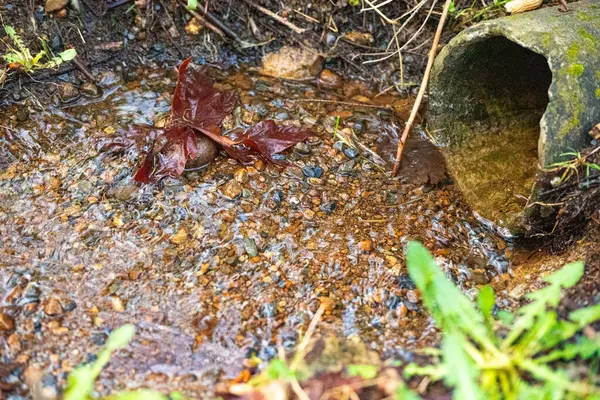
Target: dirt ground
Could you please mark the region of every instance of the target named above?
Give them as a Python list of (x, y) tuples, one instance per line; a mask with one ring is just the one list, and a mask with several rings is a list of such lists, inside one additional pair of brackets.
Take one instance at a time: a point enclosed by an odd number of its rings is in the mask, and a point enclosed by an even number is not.
[[(546, 237), (525, 244), (505, 239), (471, 213), (447, 173), (440, 152), (419, 132), (410, 139), (399, 178), (394, 178), (368, 154), (357, 154), (334, 138), (336, 117), (388, 163), (393, 155), (398, 133), (410, 109), (415, 87), (394, 88), (399, 76), (395, 62), (364, 66), (365, 53), (379, 51), (391, 36), (373, 13), (358, 13), (344, 1), (298, 2), (262, 2), (307, 31), (299, 36), (241, 0), (211, 2), (210, 10), (244, 42), (267, 43), (246, 48), (204, 29), (192, 36), (184, 8), (169, 0), (132, 2), (80, 0), (80, 14), (70, 8), (65, 19), (45, 14), (41, 1), (5, 1), (0, 7), (4, 23), (13, 25), (33, 48), (44, 34), (53, 48), (75, 47), (84, 69), (69, 64), (31, 76), (12, 72), (0, 90), (0, 311), (6, 329), (0, 331), (0, 395), (57, 399), (69, 372), (80, 363), (92, 360), (112, 329), (132, 321), (139, 329), (130, 349), (117, 354), (96, 387), (100, 395), (124, 388), (151, 387), (165, 392), (179, 390), (193, 398), (211, 398), (219, 385), (237, 378), (253, 355), (265, 360), (275, 357), (278, 346), (291, 351), (321, 304), (327, 310), (317, 333), (323, 338), (337, 337), (363, 344), (348, 362), (414, 358), (413, 350), (439, 342), (439, 335), (404, 267), (403, 247), (409, 239), (422, 241), (455, 282), (471, 297), (479, 286), (490, 283), (499, 294), (498, 306), (509, 310), (524, 301), (524, 293), (541, 286), (540, 277), (572, 260), (586, 260), (585, 278), (563, 300), (564, 311), (600, 302), (600, 208), (575, 230), (565, 230), (562, 238)], [(176, 77), (172, 67), (189, 56), (223, 87), (235, 90), (240, 100), (231, 126), (244, 126), (265, 118), (296, 126), (310, 127), (318, 134), (286, 155), (293, 165), (282, 169), (260, 161), (244, 166), (222, 154), (210, 166), (155, 185), (138, 186), (131, 179), (149, 142), (125, 135), (134, 124), (154, 124), (168, 113)], [(341, 87), (324, 87), (316, 79), (294, 82), (261, 76), (256, 69), (262, 56), (285, 44), (310, 47), (324, 53), (324, 67), (340, 77)], [(405, 80), (419, 82), (428, 46), (406, 53)], [(373, 40), (356, 44), (344, 35), (354, 31), (368, 32)], [(131, 148), (111, 152), (111, 143), (133, 141)], [(91, 89), (85, 68), (96, 78), (98, 93)], [(76, 90), (73, 98), (65, 99), (65, 87)], [(449, 27), (446, 39), (460, 26)], [(331, 18), (336, 27), (324, 25)]]

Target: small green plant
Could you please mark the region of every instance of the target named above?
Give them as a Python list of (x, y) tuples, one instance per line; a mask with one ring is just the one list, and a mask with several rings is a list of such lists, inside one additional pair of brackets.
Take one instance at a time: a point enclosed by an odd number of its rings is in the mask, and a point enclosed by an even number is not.
[(507, 326), (493, 318), (494, 293), (491, 287), (483, 288), (478, 295), (478, 311), (471, 302), (445, 275), (425, 248), (420, 243), (412, 242), (408, 244), (407, 263), (409, 274), (422, 293), (424, 303), (443, 332), (439, 363), (427, 366), (410, 365), (404, 370), (408, 376), (425, 375), (435, 380), (443, 379), (447, 386), (454, 388), (454, 399), (559, 399), (600, 398), (600, 389), (597, 377), (590, 382), (574, 380), (566, 370), (553, 368), (552, 363), (559, 360), (567, 361), (576, 358), (587, 360), (600, 357), (600, 335), (589, 337), (577, 335), (580, 330), (600, 319), (600, 304), (571, 312), (566, 320), (558, 320), (556, 308), (561, 298), (561, 289), (573, 287), (583, 275), (584, 265), (580, 262), (569, 264), (544, 279), (548, 286), (526, 296), (532, 301), (515, 312), (515, 316), (505, 313), (503, 319), (510, 322)]
[[(98, 354), (97, 359), (93, 362), (77, 367), (69, 376), (63, 398), (65, 400), (86, 400), (93, 399), (91, 395), (94, 390), (95, 381), (103, 369), (108, 363), (114, 351), (126, 346), (134, 336), (135, 328), (133, 325), (124, 325), (111, 333), (106, 342), (104, 347)], [(109, 396), (106, 400), (168, 400), (170, 398), (156, 391), (142, 389), (133, 391), (125, 392)], [(170, 396), (172, 400), (181, 399), (181, 396), (176, 393)]]
[(192, 10), (193, 11), (197, 9), (198, 5), (198, 1), (196, 0), (188, 0), (187, 3), (186, 9), (188, 10)]
[(29, 48), (24, 43), (22, 39), (11, 25), (5, 25), (4, 28), (7, 35), (12, 43), (12, 45), (1, 39), (8, 51), (1, 57), (8, 63), (10, 68), (22, 70), (27, 73), (37, 69), (56, 68), (64, 62), (69, 61), (75, 58), (77, 54), (75, 49), (69, 49), (62, 52), (55, 56), (53, 56), (45, 41), (41, 39), (43, 49), (33, 56)]
[(560, 177), (554, 180), (553, 181), (553, 185), (558, 186), (563, 183), (568, 181), (575, 175), (579, 179), (579, 172), (580, 168), (585, 168), (586, 177), (589, 177), (592, 170), (600, 171), (600, 165), (587, 161), (588, 157), (598, 151), (600, 147), (585, 155), (583, 155), (579, 152), (571, 149), (571, 152), (562, 153), (560, 157), (570, 157), (570, 159), (552, 164), (550, 166), (546, 171), (548, 172), (563, 171)]
[(360, 0), (348, 0), (348, 4), (353, 7), (355, 7), (359, 5), (360, 4)]

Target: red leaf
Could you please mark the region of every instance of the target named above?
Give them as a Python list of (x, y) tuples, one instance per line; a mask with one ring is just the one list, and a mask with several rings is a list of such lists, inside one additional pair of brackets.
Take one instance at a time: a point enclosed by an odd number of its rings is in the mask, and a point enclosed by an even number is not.
[(258, 123), (236, 138), (240, 143), (225, 148), (229, 155), (243, 162), (247, 162), (251, 161), (253, 155), (258, 155), (271, 162), (281, 164), (282, 162), (274, 158), (274, 156), (313, 135), (311, 131), (306, 129), (293, 126), (278, 126), (273, 120), (267, 120)]
[(236, 99), (236, 95), (234, 91), (221, 92), (214, 88), (214, 82), (204, 76), (197, 66), (191, 65), (189, 57), (181, 65), (178, 70), (179, 74), (178, 81), (174, 94), (172, 106), (172, 120), (174, 124), (181, 123), (202, 131), (207, 130), (220, 135), (220, 125), (224, 117), (231, 113), (235, 105)]
[(213, 81), (205, 77), (197, 67), (190, 64), (190, 59), (186, 59), (178, 69), (178, 81), (174, 94), (171, 113), (171, 123), (166, 132), (155, 140), (155, 148), (147, 157), (135, 176), (135, 180), (143, 183), (154, 182), (166, 176), (179, 176), (183, 171), (188, 158), (196, 156), (198, 150), (196, 132), (203, 134), (224, 147), (231, 156), (243, 162), (250, 162), (253, 156), (260, 156), (273, 163), (283, 163), (274, 156), (312, 135), (311, 131), (291, 126), (278, 126), (271, 120), (261, 122), (253, 126), (244, 133), (232, 139), (221, 134), (220, 126), (224, 118), (233, 111), (237, 97), (233, 91), (222, 92), (214, 88)]
[(156, 144), (161, 138), (164, 144), (161, 148), (155, 149), (147, 155), (142, 167), (138, 170), (134, 178), (136, 181), (144, 183), (155, 182), (166, 176), (178, 177), (184, 171), (185, 165), (188, 159), (196, 156), (198, 151), (197, 146), (197, 137), (193, 130), (182, 125), (175, 125), (170, 127), (162, 137), (156, 140)]

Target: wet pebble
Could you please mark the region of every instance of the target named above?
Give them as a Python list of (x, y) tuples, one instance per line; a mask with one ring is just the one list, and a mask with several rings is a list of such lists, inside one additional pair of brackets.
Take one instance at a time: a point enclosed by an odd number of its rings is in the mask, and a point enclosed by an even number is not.
[(249, 179), (248, 176), (248, 172), (246, 168), (241, 168), (234, 172), (234, 179), (240, 183), (247, 183)]
[(357, 149), (352, 147), (348, 147), (342, 152), (349, 158), (353, 159), (357, 157), (358, 157), (359, 153)]
[(29, 118), (29, 109), (26, 107), (21, 107), (17, 110), (16, 115), (16, 117), (17, 121), (22, 122), (24, 122), (28, 120)]
[(222, 190), (222, 194), (227, 198), (231, 200), (238, 198), (241, 194), (243, 189), (241, 183), (234, 179), (231, 180), (230, 180), (223, 186)]
[(137, 196), (139, 192), (139, 186), (132, 184), (128, 185), (121, 185), (114, 189), (114, 197), (118, 200), (124, 202), (131, 201), (138, 197)]
[(509, 295), (514, 298), (516, 299), (520, 299), (525, 293), (524, 287), (520, 284), (519, 284), (513, 288), (510, 292)]
[(471, 278), (473, 282), (474, 283), (478, 285), (484, 285), (489, 283), (490, 279), (487, 275), (485, 270), (482, 270), (478, 269), (476, 270), (472, 270), (471, 273)]
[(311, 150), (309, 145), (304, 142), (299, 142), (299, 143), (295, 145), (294, 150), (297, 154), (303, 155), (307, 155), (311, 153)]
[(8, 315), (4, 313), (0, 313), (0, 331), (9, 331), (13, 330), (15, 326), (14, 323), (14, 319)]
[(364, 252), (368, 252), (372, 251), (373, 247), (373, 244), (371, 240), (367, 239), (367, 240), (360, 241), (357, 246), (360, 251)]
[(258, 254), (258, 250), (254, 239), (249, 238), (245, 238), (243, 241), (245, 250), (249, 257), (256, 257)]
[(121, 79), (120, 75), (113, 71), (104, 71), (100, 73), (99, 72), (97, 81), (100, 86), (105, 87), (109, 87), (114, 85), (120, 81)]
[(63, 309), (61, 304), (59, 300), (55, 298), (51, 298), (44, 304), (43, 309), (44, 313), (49, 316), (55, 316), (59, 315), (63, 313)]
[(310, 166), (308, 165), (304, 167), (303, 166), (302, 171), (303, 175), (309, 178), (320, 178), (323, 176), (324, 170), (319, 166)]
[(82, 84), (81, 89), (80, 89), (82, 94), (87, 97), (93, 98), (97, 98), (101, 96), (102, 95), (102, 91), (101, 90), (95, 83), (91, 82), (86, 82)]
[(284, 199), (284, 195), (283, 191), (279, 190), (275, 190), (272, 197), (274, 201), (278, 204), (282, 203)]
[(356, 164), (354, 160), (350, 160), (341, 164), (339, 168), (339, 173), (342, 175), (350, 175), (352, 172)]
[(263, 304), (260, 308), (260, 315), (265, 318), (271, 318), (275, 317), (277, 313), (277, 309), (275, 304), (273, 303), (265, 303), (267, 304)]
[(337, 207), (337, 201), (333, 200), (335, 201), (330, 201), (325, 203), (320, 207), (322, 211), (326, 213), (326, 214), (330, 214), (334, 212)]
[(328, 69), (323, 69), (320, 74), (318, 79), (318, 83), (323, 86), (331, 88), (338, 88), (342, 86), (343, 82), (341, 76), (335, 73)]
[(79, 97), (80, 93), (78, 88), (73, 84), (68, 82), (59, 86), (59, 94), (60, 98), (63, 103), (67, 103), (71, 102), (75, 100)]
[(302, 212), (303, 216), (307, 219), (310, 220), (314, 219), (315, 215), (315, 212), (310, 209), (304, 209)]

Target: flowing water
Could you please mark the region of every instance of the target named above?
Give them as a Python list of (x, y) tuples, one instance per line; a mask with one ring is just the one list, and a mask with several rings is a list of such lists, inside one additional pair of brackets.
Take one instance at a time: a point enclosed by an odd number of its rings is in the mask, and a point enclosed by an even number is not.
[[(320, 305), (327, 307), (317, 334), (359, 339), (383, 357), (403, 357), (408, 350), (435, 342), (438, 336), (405, 269), (403, 250), (408, 240), (420, 240), (432, 251), (449, 276), (468, 293), (509, 270), (513, 247), (489, 222), (479, 218), (463, 205), (457, 187), (446, 177), (438, 151), (417, 134), (410, 141), (400, 178), (392, 178), (366, 149), (361, 155), (334, 137), (336, 116), (341, 116), (339, 129), (352, 130), (361, 144), (389, 161), (399, 127), (392, 110), (411, 101), (361, 92), (360, 98), (302, 83), (285, 82), (254, 75), (211, 70), (221, 87), (237, 89), (242, 101), (227, 124), (228, 129), (271, 118), (281, 123), (310, 127), (318, 134), (286, 155), (291, 165), (283, 168), (257, 161), (246, 167), (222, 155), (205, 169), (189, 171), (179, 178), (142, 186), (133, 183), (132, 176), (151, 142), (139, 137), (119, 136), (135, 124), (159, 122), (169, 110), (175, 75), (168, 72), (140, 71), (133, 82), (112, 79), (101, 98), (82, 98), (69, 105), (45, 106), (30, 100), (1, 111), (0, 123), (0, 311), (14, 321), (15, 330), (0, 336), (2, 363), (17, 362), (53, 378), (60, 387), (72, 367), (92, 359), (112, 329), (131, 322), (139, 329), (130, 349), (119, 352), (101, 378), (101, 391), (143, 386), (182, 391), (195, 397), (208, 395), (216, 383), (236, 377), (253, 354), (266, 361), (276, 355), (278, 346), (292, 350)], [(123, 152), (108, 151), (111, 143), (138, 143)], [(27, 109), (29, 116), (16, 118)]]

